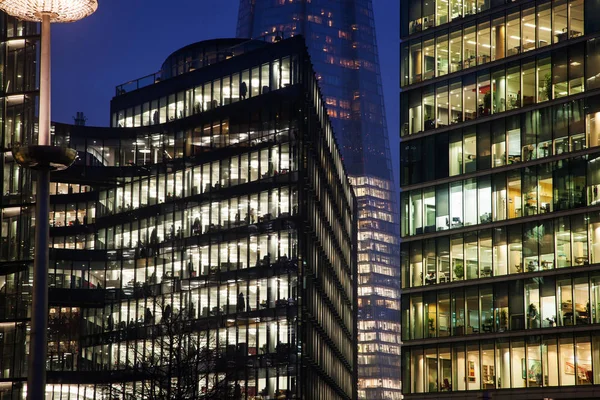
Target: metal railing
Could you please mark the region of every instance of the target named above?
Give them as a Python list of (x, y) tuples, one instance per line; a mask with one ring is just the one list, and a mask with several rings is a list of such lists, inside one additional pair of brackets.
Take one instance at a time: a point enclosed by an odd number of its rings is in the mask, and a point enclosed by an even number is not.
[[(170, 74), (166, 74), (162, 70), (152, 74), (127, 82), (116, 87), (116, 97), (138, 89), (152, 85), (170, 77), (174, 77), (206, 66), (220, 62), (237, 55), (245, 53), (253, 49), (253, 45), (261, 40), (251, 39), (230, 47), (217, 51), (212, 55), (206, 55), (202, 57), (197, 57), (187, 62), (178, 64), (173, 66), (174, 71)], [(266, 37), (262, 37), (262, 42), (267, 42)]]

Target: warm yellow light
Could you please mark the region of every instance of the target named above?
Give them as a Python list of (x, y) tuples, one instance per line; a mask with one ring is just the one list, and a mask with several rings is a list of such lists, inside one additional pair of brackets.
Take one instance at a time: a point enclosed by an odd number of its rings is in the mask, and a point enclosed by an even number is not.
[(98, 6), (97, 0), (0, 0), (0, 9), (10, 15), (23, 20), (39, 22), (42, 20), (42, 15), (50, 15), (50, 22), (73, 22), (84, 18), (95, 12)]

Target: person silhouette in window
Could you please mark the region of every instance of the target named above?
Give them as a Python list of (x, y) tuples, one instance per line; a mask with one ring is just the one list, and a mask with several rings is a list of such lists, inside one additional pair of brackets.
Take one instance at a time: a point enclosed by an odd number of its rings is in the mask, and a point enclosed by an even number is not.
[(171, 317), (172, 311), (171, 306), (168, 304), (167, 304), (164, 310), (163, 315), (163, 320), (165, 321), (169, 321)]
[(144, 320), (145, 324), (152, 324), (153, 322), (153, 315), (150, 309), (151, 308), (146, 308), (145, 313)]
[(246, 82), (242, 82), (240, 85), (240, 95), (241, 99), (246, 99), (246, 97), (248, 90)]
[(237, 312), (244, 312), (245, 308), (245, 301), (244, 296), (242, 292), (241, 291), (238, 295), (237, 304)]

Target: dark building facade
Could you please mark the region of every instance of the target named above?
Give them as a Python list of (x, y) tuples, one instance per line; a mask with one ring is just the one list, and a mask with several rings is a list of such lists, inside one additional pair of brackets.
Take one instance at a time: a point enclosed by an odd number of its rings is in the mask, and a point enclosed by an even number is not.
[(33, 259), (33, 244), (34, 222), (32, 209), (34, 193), (31, 172), (21, 169), (14, 161), (9, 150), (16, 144), (36, 140), (37, 128), (37, 110), (39, 90), (38, 81), (38, 69), (40, 34), (38, 25), (17, 20), (0, 12), (0, 108), (3, 180), (0, 196), (2, 219), (0, 230), (0, 346), (1, 359), (0, 398), (6, 398), (11, 393), (22, 393), (22, 382), (27, 372), (26, 364), (29, 314), (31, 303), (31, 286)]
[[(208, 395), (218, 386), (238, 399), (355, 399), (357, 365), (356, 200), (345, 171), (302, 37), (271, 44), (234, 38), (195, 43), (168, 56), (159, 73), (121, 85), (111, 103), (111, 128), (100, 128), (54, 124), (52, 142), (76, 148), (79, 158), (70, 169), (52, 174), (51, 197), (50, 301), (47, 399), (149, 398), (149, 392), (166, 383), (149, 374), (148, 365), (172, 368), (171, 359), (182, 356), (164, 343), (177, 344), (177, 348), (208, 357), (195, 378), (179, 377), (173, 387), (190, 386), (197, 393)], [(31, 282), (33, 200), (30, 181), (21, 181), (19, 199), (9, 192), (4, 197), (2, 235), (16, 233), (2, 242), (2, 287), (0, 291), (1, 367), (0, 398), (17, 399), (24, 397)], [(172, 331), (185, 333), (174, 343)]]
[(484, 398), (539, 399), (596, 398), (600, 381), (600, 338), (597, 334), (600, 318), (600, 219), (598, 191), (600, 172), (599, 132), (599, 42), (598, 3), (590, 0), (516, 1), (422, 1), (401, 2), (401, 167), (402, 259), (403, 387), (405, 398)]
[(395, 187), (392, 172), (372, 5), (372, 0), (321, 0), (303, 1), (240, 0), (237, 37), (263, 37), (274, 40), (300, 34), (304, 35), (340, 148), (359, 203), (359, 397), (365, 399), (400, 399), (400, 330), (398, 218)]

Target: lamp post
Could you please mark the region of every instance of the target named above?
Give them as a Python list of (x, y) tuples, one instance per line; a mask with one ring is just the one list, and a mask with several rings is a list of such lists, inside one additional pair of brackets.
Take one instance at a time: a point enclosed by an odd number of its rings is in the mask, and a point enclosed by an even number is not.
[(49, 191), (50, 171), (68, 168), (76, 158), (76, 150), (50, 145), (50, 105), (51, 101), (50, 88), (50, 24), (54, 22), (74, 22), (95, 12), (98, 6), (97, 0), (0, 0), (0, 10), (17, 18), (28, 21), (41, 22), (41, 52), (38, 144), (13, 148), (14, 159), (22, 166), (36, 170), (37, 174), (36, 184), (35, 239), (34, 271), (32, 311), (28, 366), (27, 399), (32, 400), (41, 400), (45, 399), (47, 343), (49, 227)]

